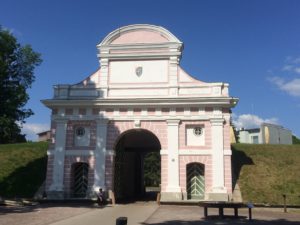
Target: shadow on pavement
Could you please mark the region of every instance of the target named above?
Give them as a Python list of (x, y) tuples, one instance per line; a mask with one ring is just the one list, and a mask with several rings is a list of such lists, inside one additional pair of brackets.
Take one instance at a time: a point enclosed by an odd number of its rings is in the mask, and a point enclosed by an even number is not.
[(247, 225), (299, 225), (300, 223), (299, 221), (289, 221), (284, 219), (266, 220), (257, 220), (255, 219), (251, 221), (245, 218), (241, 217), (237, 218), (239, 219), (228, 217), (226, 217), (222, 220), (217, 217), (211, 215), (208, 219), (204, 220), (195, 221), (177, 220), (173, 220), (156, 223), (141, 223), (144, 225), (195, 225), (201, 224), (216, 225), (242, 225), (240, 224)]
[(30, 206), (0, 206), (0, 215), (8, 214), (13, 213), (26, 213), (39, 211), (42, 209), (49, 208), (53, 208), (58, 207), (62, 208), (66, 207), (70, 208), (86, 208), (93, 209), (107, 207), (111, 207), (110, 205), (98, 206), (97, 204), (89, 203), (81, 204), (83, 203), (60, 203), (62, 204), (54, 203), (44, 203), (46, 204), (41, 204)]

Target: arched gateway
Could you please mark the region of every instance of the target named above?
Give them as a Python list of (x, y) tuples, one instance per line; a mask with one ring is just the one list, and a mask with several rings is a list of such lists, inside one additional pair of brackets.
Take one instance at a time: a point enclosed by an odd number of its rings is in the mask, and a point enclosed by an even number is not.
[(227, 83), (207, 83), (197, 80), (186, 73), (179, 65), (183, 47), (183, 43), (163, 27), (139, 24), (122, 27), (112, 32), (98, 45), (100, 68), (83, 81), (74, 85), (54, 85), (54, 98), (41, 101), (52, 110), (51, 122), (52, 142), (49, 147), (46, 186), (46, 191), (48, 199), (61, 199), (77, 197), (84, 198), (93, 198), (100, 187), (107, 193), (114, 193), (119, 198), (136, 196), (144, 192), (145, 182), (143, 171), (144, 157), (150, 152), (160, 152), (161, 201), (184, 200), (189, 199), (228, 200), (232, 193), (230, 134), (230, 109), (237, 103), (237, 99), (229, 96)]
[(117, 141), (115, 148), (114, 168), (114, 172), (113, 189), (115, 194), (115, 198), (118, 199), (130, 198), (130, 199), (142, 196), (145, 194), (144, 164), (147, 154), (153, 152), (159, 152), (161, 148), (160, 142), (156, 136), (151, 132), (147, 130), (143, 129), (131, 129), (121, 134)]

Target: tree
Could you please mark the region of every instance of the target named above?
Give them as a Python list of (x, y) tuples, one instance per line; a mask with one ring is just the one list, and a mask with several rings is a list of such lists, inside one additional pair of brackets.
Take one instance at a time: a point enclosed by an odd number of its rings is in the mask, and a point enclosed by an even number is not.
[(157, 187), (161, 183), (160, 172), (160, 153), (158, 152), (150, 152), (146, 155), (144, 163), (144, 173), (145, 185), (148, 186), (153, 186)]
[(32, 83), (35, 79), (34, 72), (35, 67), (39, 65), (42, 61), (40, 57), (40, 54), (33, 51), (30, 45), (26, 45), (22, 46), (18, 43), (16, 38), (8, 31), (4, 29), (0, 25), (0, 143), (13, 143), (26, 141), (25, 136), (21, 134), (21, 127), (24, 122), (25, 124), (25, 119), (34, 114), (31, 109), (25, 109), (24, 107), (29, 99), (29, 94), (25, 91), (30, 88)]
[(292, 140), (293, 144), (300, 144), (300, 139), (298, 138), (296, 137), (298, 136), (292, 135)]

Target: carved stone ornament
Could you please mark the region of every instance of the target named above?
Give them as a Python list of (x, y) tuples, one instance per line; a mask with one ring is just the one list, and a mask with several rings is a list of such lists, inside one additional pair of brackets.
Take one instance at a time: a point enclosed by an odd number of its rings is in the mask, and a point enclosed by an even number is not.
[(83, 127), (78, 127), (76, 130), (76, 135), (80, 137), (83, 136), (84, 136), (85, 132), (85, 128)]
[(143, 67), (141, 66), (137, 66), (139, 67), (136, 67), (135, 71), (137, 76), (140, 77), (142, 75), (143, 71)]
[(202, 128), (200, 127), (195, 127), (193, 131), (194, 135), (199, 136), (202, 134)]

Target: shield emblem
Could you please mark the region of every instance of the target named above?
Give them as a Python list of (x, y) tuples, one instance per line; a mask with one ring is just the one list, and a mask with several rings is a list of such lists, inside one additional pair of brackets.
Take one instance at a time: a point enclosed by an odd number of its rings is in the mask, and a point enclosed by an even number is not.
[(139, 67), (137, 67), (135, 71), (137, 76), (140, 77), (142, 75), (143, 69), (140, 65)]

